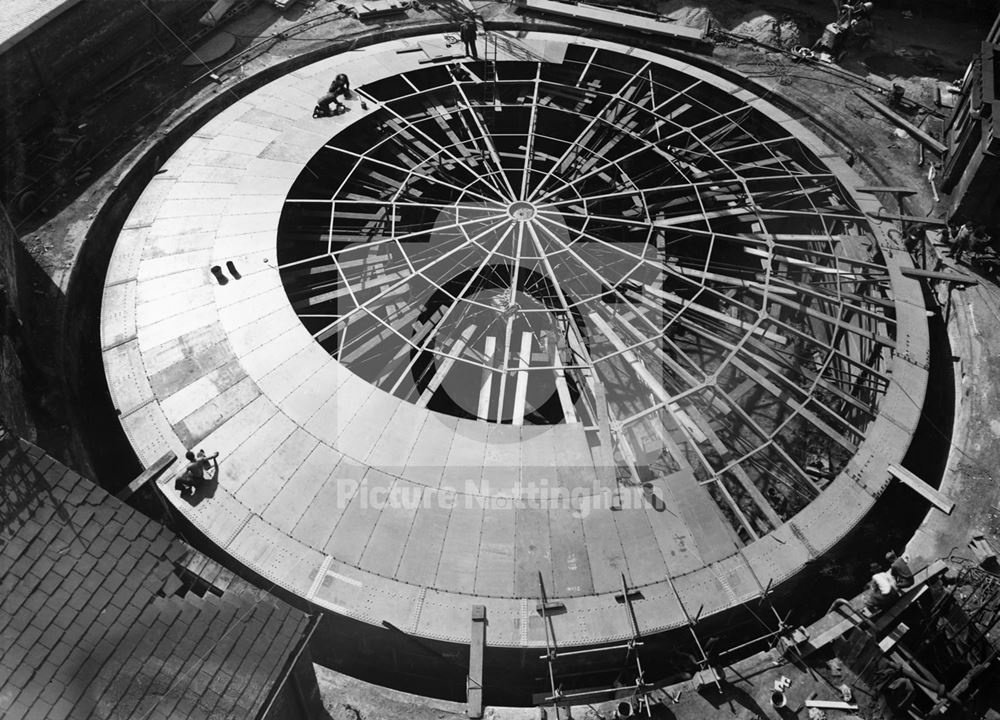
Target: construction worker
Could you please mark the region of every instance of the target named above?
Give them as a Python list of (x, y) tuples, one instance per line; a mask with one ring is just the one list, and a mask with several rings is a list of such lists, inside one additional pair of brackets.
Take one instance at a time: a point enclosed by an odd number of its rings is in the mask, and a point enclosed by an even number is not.
[(904, 245), (907, 251), (912, 255), (918, 254), (924, 247), (926, 239), (926, 228), (922, 225), (915, 225), (907, 230), (904, 240)]
[(914, 584), (914, 574), (903, 557), (897, 556), (894, 551), (889, 551), (886, 555), (886, 561), (890, 563), (889, 570), (895, 581), (897, 588), (901, 590), (905, 590)]
[[(334, 115), (338, 115), (346, 111), (345, 106), (340, 102), (339, 97), (343, 96), (346, 100), (351, 98), (350, 82), (346, 74), (340, 73), (335, 78), (329, 88), (327, 93), (318, 100), (313, 112), (313, 117), (328, 117)], [(335, 104), (336, 108), (333, 112), (329, 109), (331, 104)]]
[(899, 597), (895, 578), (889, 570), (883, 571), (877, 563), (870, 563), (870, 569), (872, 576), (869, 586), (869, 590), (865, 605), (867, 610), (873, 614), (891, 607)]
[(196, 454), (189, 449), (185, 454), (188, 462), (183, 473), (175, 482), (175, 487), (180, 493), (182, 497), (194, 496), (204, 482), (206, 472), (212, 469), (213, 463), (218, 457), (218, 452), (208, 457), (202, 449)]
[(476, 46), (477, 32), (477, 28), (475, 19), (473, 15), (469, 14), (462, 23), (460, 27), (460, 37), (464, 44), (465, 48), (465, 54), (472, 57), (474, 59), (478, 59), (478, 55)]
[(989, 249), (992, 239), (985, 226), (981, 225), (974, 230), (969, 241), (969, 250), (974, 253), (980, 253)]
[(972, 221), (966, 221), (954, 236), (954, 240), (952, 246), (950, 256), (959, 262), (964, 252), (970, 249), (972, 237), (975, 227)]

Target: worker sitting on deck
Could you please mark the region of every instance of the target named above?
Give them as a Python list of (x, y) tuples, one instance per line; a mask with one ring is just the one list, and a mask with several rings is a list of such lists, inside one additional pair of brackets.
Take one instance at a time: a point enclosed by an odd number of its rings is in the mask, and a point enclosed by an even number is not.
[(870, 568), (872, 576), (865, 604), (867, 609), (872, 613), (876, 613), (886, 609), (894, 604), (899, 596), (895, 579), (890, 571), (884, 571), (875, 563), (871, 563)]
[(886, 555), (886, 560), (890, 563), (889, 570), (896, 583), (896, 587), (900, 590), (904, 590), (910, 587), (914, 584), (914, 574), (903, 557), (897, 556), (894, 551), (889, 551)]
[(465, 18), (460, 27), (460, 37), (464, 44), (466, 55), (470, 56), (474, 59), (478, 59), (478, 55), (476, 46), (477, 28), (475, 18), (470, 14)]
[(212, 469), (212, 463), (219, 455), (218, 451), (211, 456), (207, 456), (202, 449), (196, 454), (190, 450), (185, 454), (188, 462), (183, 473), (175, 482), (175, 487), (183, 497), (195, 495), (204, 482), (206, 472)]
[[(327, 93), (318, 100), (313, 112), (313, 117), (328, 117), (335, 114), (338, 115), (347, 110), (338, 98), (342, 95), (346, 100), (351, 98), (350, 82), (348, 77), (345, 73), (341, 73), (336, 76)], [(335, 104), (337, 108), (333, 111), (330, 110), (330, 104)]]

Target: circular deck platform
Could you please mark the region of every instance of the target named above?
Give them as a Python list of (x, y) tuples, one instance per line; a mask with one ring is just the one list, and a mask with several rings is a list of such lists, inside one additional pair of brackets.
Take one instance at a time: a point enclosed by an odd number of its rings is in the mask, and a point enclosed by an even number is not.
[[(861, 180), (806, 128), (746, 89), (673, 58), (602, 41), (535, 33), (500, 45), (495, 81), (482, 61), (428, 62), (451, 51), (436, 38), (385, 43), (309, 65), (241, 98), (190, 137), (148, 184), (117, 241), (103, 300), (102, 341), (108, 383), (124, 429), (143, 463), (196, 446), (220, 454), (218, 485), (191, 503), (163, 487), (177, 508), (229, 555), (266, 578), (334, 613), (430, 639), (468, 644), (471, 606), (486, 605), (490, 647), (545, 647), (546, 628), (535, 607), (542, 592), (566, 605), (549, 628), (562, 646), (593, 646), (631, 637), (633, 629), (615, 594), (625, 586), (642, 589), (633, 606), (641, 633), (649, 636), (738, 606), (788, 579), (842, 538), (869, 510), (909, 445), (926, 386), (927, 332), (919, 286), (899, 273), (910, 259), (870, 216), (880, 208), (876, 197), (856, 192)], [(349, 74), (355, 91), (343, 115), (312, 120), (313, 102), (340, 71)]]

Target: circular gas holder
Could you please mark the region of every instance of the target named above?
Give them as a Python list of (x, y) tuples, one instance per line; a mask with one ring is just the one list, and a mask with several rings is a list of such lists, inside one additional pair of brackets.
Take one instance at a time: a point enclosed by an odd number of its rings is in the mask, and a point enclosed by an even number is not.
[[(918, 284), (900, 275), (909, 258), (870, 218), (880, 206), (853, 171), (805, 127), (740, 85), (671, 57), (598, 40), (530, 33), (504, 44), (495, 63), (427, 64), (412, 41), (391, 42), (318, 62), (244, 96), (189, 138), (148, 185), (119, 237), (105, 289), (102, 332), (106, 376), (124, 428), (143, 463), (196, 446), (221, 453), (218, 486), (194, 505), (164, 489), (179, 511), (235, 560), (330, 614), (409, 646), (414, 638), (466, 647), (472, 605), (485, 606), (494, 667), (504, 667), (517, 702), (549, 688), (538, 648), (613, 646), (637, 632), (621, 601), (624, 585), (642, 636), (672, 638), (657, 672), (697, 665), (699, 650), (685, 624), (695, 616), (727, 646), (745, 640), (743, 604), (760, 597), (787, 598), (805, 563), (830, 551), (868, 512), (911, 442), (926, 384), (927, 328)], [(340, 71), (349, 74), (355, 93), (340, 117), (311, 119), (311, 104)], [(539, 614), (542, 595), (559, 612)]]

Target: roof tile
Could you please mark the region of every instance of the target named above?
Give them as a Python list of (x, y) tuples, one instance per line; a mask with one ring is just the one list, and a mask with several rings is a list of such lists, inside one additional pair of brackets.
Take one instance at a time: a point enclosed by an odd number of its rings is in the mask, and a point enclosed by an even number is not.
[(38, 588), (39, 592), (38, 594), (50, 595), (64, 580), (64, 576), (53, 572), (48, 574), (43, 577)]
[[(39, 484), (30, 508), (21, 508), (22, 525), (12, 525), (13, 541), (0, 550), (0, 569), (11, 569), (0, 581), (0, 640), (0, 662), (31, 690), (22, 691), (27, 712), (43, 720), (52, 708), (49, 720), (66, 717), (75, 704), (85, 717), (93, 704), (97, 716), (110, 717), (137, 708), (166, 719), (213, 716), (230, 717), (236, 712), (256, 716), (263, 694), (259, 693), (282, 668), (299, 637), (286, 629), (304, 626), (304, 614), (270, 597), (255, 607), (250, 585), (232, 575), (223, 598), (186, 593), (183, 597), (156, 598), (155, 594), (174, 573), (174, 563), (186, 558), (203, 566), (212, 564), (163, 528), (23, 443), (52, 488), (50, 493)], [(172, 687), (170, 697), (150, 696), (148, 689)], [(37, 482), (38, 475), (17, 475), (18, 483)], [(198, 698), (207, 710), (199, 713), (193, 709)], [(9, 501), (1, 494), (6, 486), (0, 483), (0, 505)], [(0, 690), (7, 689), (7, 681), (0, 679)], [(0, 449), (0, 467), (6, 458)], [(250, 688), (250, 700), (241, 690)]]
[(46, 596), (40, 593), (34, 593), (24, 601), (23, 606), (27, 611), (33, 614), (38, 612), (44, 605), (46, 601)]
[(51, 649), (41, 644), (37, 644), (29, 649), (22, 661), (22, 664), (36, 671), (42, 664)]
[(153, 555), (162, 556), (170, 545), (171, 541), (169, 537), (165, 533), (161, 532), (151, 543), (150, 547), (150, 551)]
[(67, 602), (66, 605), (78, 611), (82, 609), (88, 602), (90, 595), (88, 592), (82, 589), (77, 589)]
[(31, 682), (27, 683), (23, 690), (17, 696), (17, 701), (23, 703), (28, 706), (32, 705), (40, 696), (43, 684), (39, 679), (39, 675), (37, 670)]
[(17, 560), (14, 562), (9, 571), (14, 576), (20, 578), (25, 576), (34, 563), (31, 559), (25, 556), (19, 556)]
[(31, 543), (30, 539), (26, 535), (23, 537), (16, 536), (8, 541), (2, 546), (0, 546), (0, 551), (5, 556), (16, 559), (22, 555), (28, 548)]
[(48, 682), (43, 688), (40, 697), (41, 697), (51, 704), (55, 704), (58, 699), (63, 695), (63, 686), (54, 682)]
[(66, 605), (72, 594), (70, 588), (61, 586), (49, 595), (49, 604), (55, 607), (60, 608), (66, 606)]
[(44, 720), (47, 716), (51, 705), (41, 700), (37, 700), (31, 707), (25, 716), (25, 720)]
[(145, 539), (150, 541), (158, 535), (161, 529), (157, 524), (151, 522), (142, 527), (141, 536)]
[(112, 539), (103, 533), (95, 537), (90, 543), (87, 550), (87, 553), (97, 558), (102, 557), (107, 550), (111, 543)]
[(44, 606), (36, 613), (31, 623), (43, 629), (51, 625), (58, 613), (58, 608), (51, 603), (49, 603)]
[(76, 562), (75, 569), (82, 574), (89, 575), (91, 571), (97, 563), (97, 559), (90, 555), (83, 554)]
[(26, 665), (22, 664), (11, 676), (8, 680), (8, 683), (12, 686), (18, 689), (22, 689), (34, 675), (36, 670)]
[(29, 649), (34, 645), (42, 634), (42, 630), (34, 626), (29, 625), (23, 629), (17, 640), (17, 645)]
[(69, 701), (65, 699), (58, 700), (50, 711), (48, 717), (51, 720), (64, 720), (68, 718), (73, 709), (73, 704)]
[(59, 535), (59, 530), (63, 527), (64, 523), (60, 520), (50, 520), (40, 529), (35, 537), (39, 541), (45, 543), (49, 543), (56, 539)]
[(29, 706), (24, 704), (19, 701), (14, 701), (4, 712), (3, 716), (4, 720), (23, 720), (28, 714), (30, 710)]
[(24, 554), (28, 558), (33, 560), (31, 569), (38, 573), (43, 574), (48, 572), (55, 563), (51, 556), (44, 552), (47, 544), (39, 540), (34, 540)]
[(72, 608), (66, 607), (62, 607), (52, 620), (53, 624), (63, 630), (69, 627), (77, 615)]
[(24, 657), (30, 648), (19, 645), (10, 645), (3, 654), (4, 664), (16, 668), (20, 666)]

